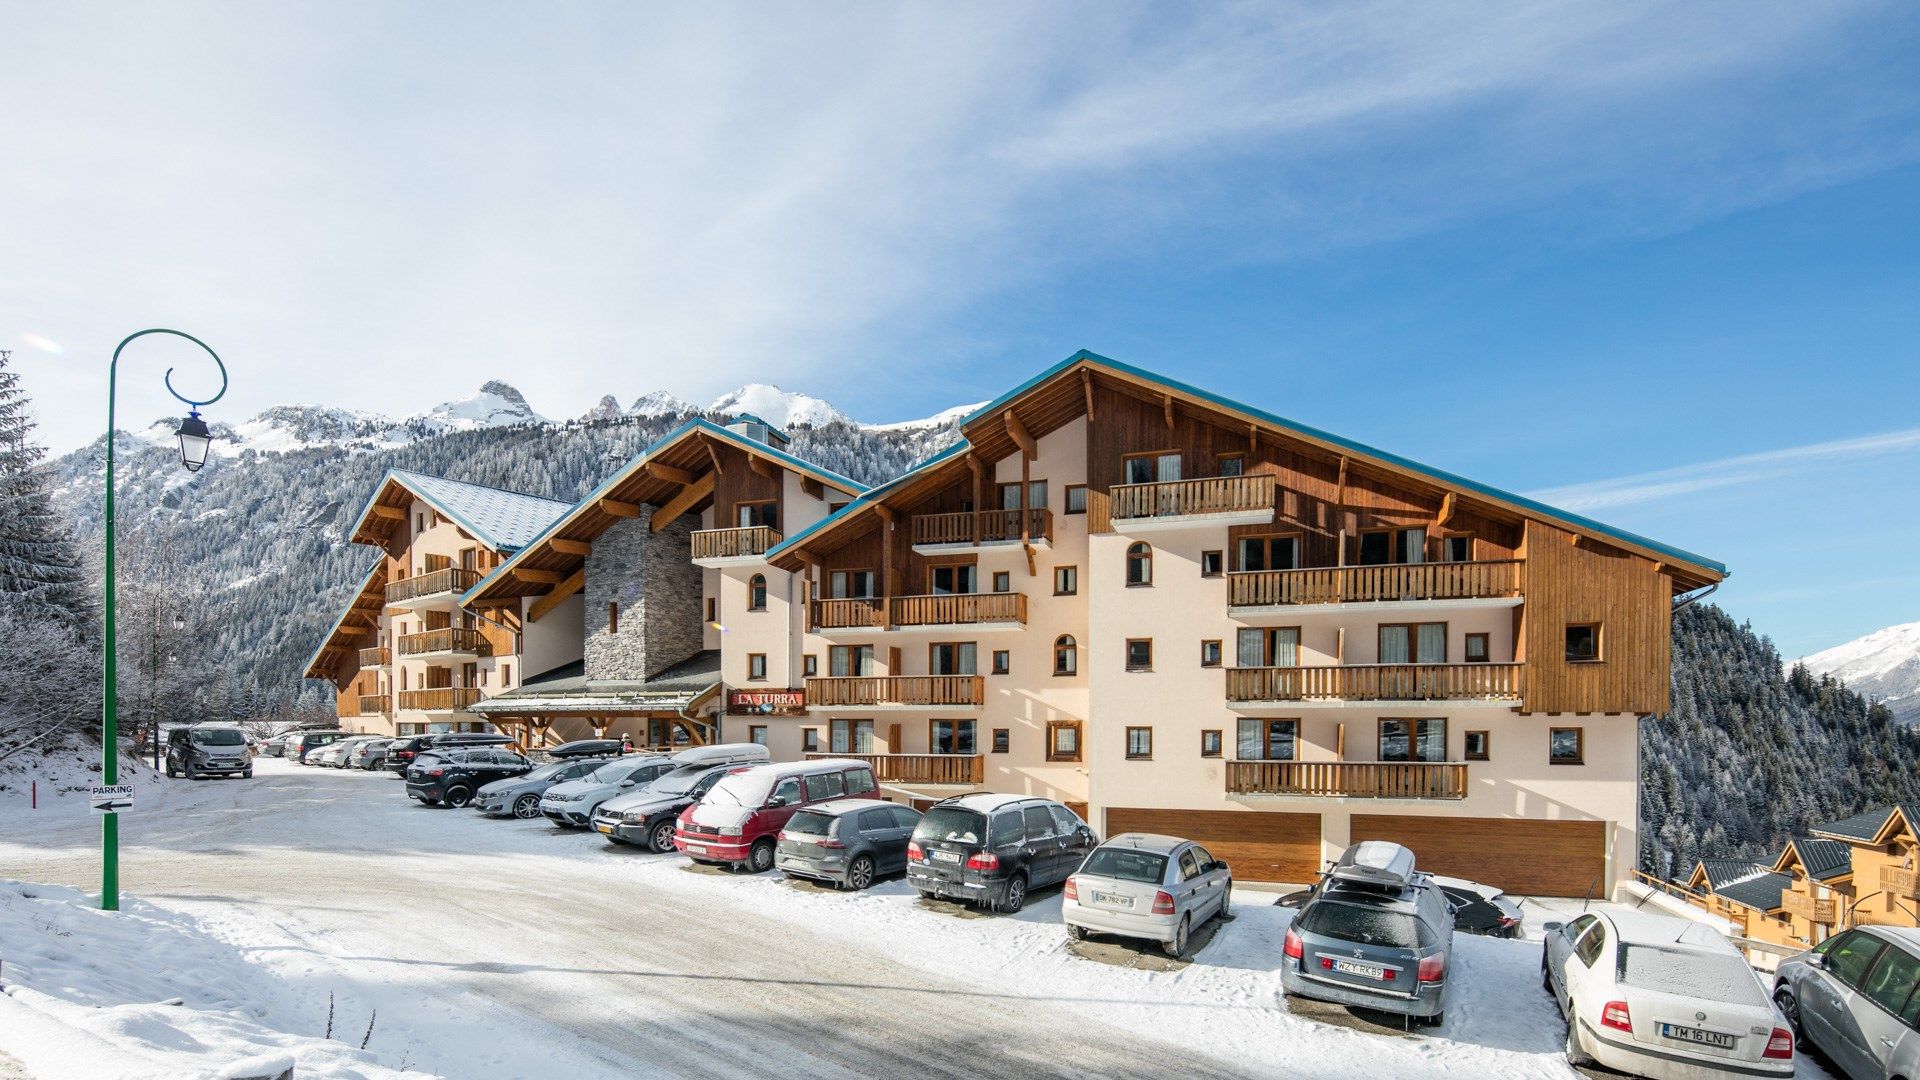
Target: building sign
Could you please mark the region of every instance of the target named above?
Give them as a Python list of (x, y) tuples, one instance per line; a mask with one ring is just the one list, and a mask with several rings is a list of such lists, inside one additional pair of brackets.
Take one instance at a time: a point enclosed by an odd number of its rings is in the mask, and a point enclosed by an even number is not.
[(798, 689), (779, 689), (775, 690), (729, 690), (728, 695), (728, 714), (738, 716), (796, 716), (805, 714), (805, 691)]

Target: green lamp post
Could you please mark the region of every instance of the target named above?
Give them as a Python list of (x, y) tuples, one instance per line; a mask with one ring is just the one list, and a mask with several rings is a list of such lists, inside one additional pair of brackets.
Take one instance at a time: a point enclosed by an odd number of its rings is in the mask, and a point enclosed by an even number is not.
[[(129, 335), (115, 348), (109, 370), (109, 401), (104, 496), (105, 551), (103, 592), (104, 606), (103, 702), (103, 781), (110, 786), (118, 783), (118, 755), (115, 551), (115, 402), (118, 362), (124, 349), (136, 339), (153, 334), (167, 334), (190, 341), (205, 351), (218, 367), (222, 385), (211, 398), (195, 401), (177, 392), (171, 384), (172, 368), (163, 378), (168, 392), (190, 407), (177, 432), (182, 464), (190, 472), (196, 472), (206, 463), (212, 435), (197, 409), (221, 399), (227, 388), (227, 374), (223, 363), (210, 347), (191, 335), (171, 329), (152, 328)], [(103, 818), (102, 910), (114, 911), (119, 909), (118, 862), (118, 814), (109, 811)]]

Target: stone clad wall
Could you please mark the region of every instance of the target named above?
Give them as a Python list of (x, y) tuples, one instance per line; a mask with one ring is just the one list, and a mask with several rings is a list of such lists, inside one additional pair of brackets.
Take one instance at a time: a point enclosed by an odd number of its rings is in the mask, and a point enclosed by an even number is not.
[[(656, 534), (649, 531), (653, 506), (643, 506), (641, 516), (619, 521), (597, 539), (587, 560), (583, 624), (586, 673), (590, 679), (634, 681), (644, 680), (694, 655), (702, 648), (701, 570), (690, 561), (690, 536), (699, 519), (686, 515)], [(608, 604), (618, 603), (618, 633), (608, 633)]]

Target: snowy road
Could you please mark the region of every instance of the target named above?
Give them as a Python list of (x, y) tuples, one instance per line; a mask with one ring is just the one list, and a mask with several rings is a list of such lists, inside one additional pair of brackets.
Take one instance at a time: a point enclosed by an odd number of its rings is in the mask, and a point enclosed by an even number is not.
[[(317, 1026), (329, 994), (356, 1028), (377, 1008), (373, 1048), (450, 1077), (1083, 1075), (1571, 1077), (1559, 1054), (1564, 1026), (1538, 984), (1538, 945), (1461, 938), (1451, 978), (1460, 980), (1446, 1026), (1433, 1035), (1406, 1036), (1338, 1015), (1334, 1024), (1291, 1013), (1277, 1001), (1276, 963), (1288, 913), (1251, 889), (1236, 897), (1236, 920), (1215, 932), (1189, 965), (1122, 947), (1069, 947), (1059, 926), (1057, 891), (1041, 895), (1018, 917), (987, 917), (921, 902), (897, 879), (859, 895), (692, 868), (682, 859), (613, 848), (595, 836), (411, 805), (391, 776), (299, 768), (268, 760), (254, 781), (173, 782), (125, 825), (124, 888), (199, 919), (206, 928), (311, 997)], [(68, 809), (0, 815), (0, 877), (97, 888), (97, 825)]]

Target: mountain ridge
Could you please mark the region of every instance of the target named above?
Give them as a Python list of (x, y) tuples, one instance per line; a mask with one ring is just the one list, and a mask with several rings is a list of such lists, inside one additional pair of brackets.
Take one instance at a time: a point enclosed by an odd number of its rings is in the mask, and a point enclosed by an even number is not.
[(1920, 724), (1920, 620), (1882, 628), (1852, 640), (1789, 662), (1788, 668), (1800, 663), (1816, 675), (1829, 675), (1845, 684), (1849, 689), (1872, 700), (1879, 700), (1901, 723)]

